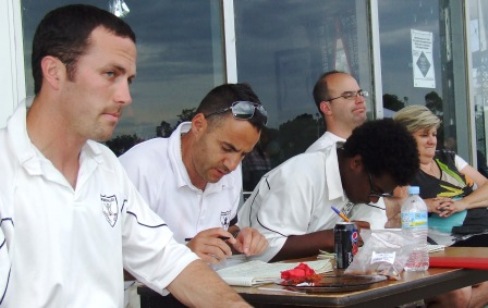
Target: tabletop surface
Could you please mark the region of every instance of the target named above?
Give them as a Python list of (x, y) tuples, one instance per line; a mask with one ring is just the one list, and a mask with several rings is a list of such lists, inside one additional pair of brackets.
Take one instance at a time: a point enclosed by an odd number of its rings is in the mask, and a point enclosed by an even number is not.
[[(314, 293), (310, 294), (303, 291), (289, 290), (279, 284), (267, 284), (250, 287), (233, 287), (240, 295), (252, 304), (263, 307), (277, 305), (331, 307), (393, 307), (400, 304), (407, 303), (459, 288), (488, 280), (488, 271), (458, 268), (432, 267), (427, 271), (421, 272), (403, 272), (400, 280), (388, 280), (372, 284), (366, 289), (341, 293)], [(485, 258), (488, 262), (488, 248), (474, 248), (448, 247), (441, 251), (432, 253), (430, 257), (450, 257), (461, 258), (468, 264), (471, 258)], [(141, 296), (160, 296), (147, 288), (143, 287), (138, 291)]]
[[(381, 304), (397, 304), (412, 301), (484, 281), (488, 281), (488, 271), (468, 270), (459, 268), (432, 267), (426, 272), (403, 272), (400, 280), (389, 280), (372, 284), (369, 288), (357, 291), (352, 291), (341, 293), (316, 293), (310, 294), (303, 292), (291, 292), (284, 287), (276, 284), (270, 284), (251, 287), (232, 287), (245, 298), (252, 302), (261, 302), (276, 303), (286, 301), (298, 305), (305, 305), (314, 306), (327, 305), (331, 307), (340, 307), (345, 306), (354, 307), (355, 305), (363, 307)], [(432, 253), (430, 257), (454, 257), (463, 259), (468, 265), (471, 258), (485, 258), (488, 262), (488, 248), (446, 247), (444, 250)]]

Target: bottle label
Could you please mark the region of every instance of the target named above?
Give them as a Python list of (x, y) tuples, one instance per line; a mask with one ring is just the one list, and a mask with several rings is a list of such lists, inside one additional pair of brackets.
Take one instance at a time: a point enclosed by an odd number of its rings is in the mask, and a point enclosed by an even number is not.
[(427, 212), (402, 212), (401, 214), (402, 226), (403, 229), (426, 229), (427, 227), (427, 222), (428, 216)]

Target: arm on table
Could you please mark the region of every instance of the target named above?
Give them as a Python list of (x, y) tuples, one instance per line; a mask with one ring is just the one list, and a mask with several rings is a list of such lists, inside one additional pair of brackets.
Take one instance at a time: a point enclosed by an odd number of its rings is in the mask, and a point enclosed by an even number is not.
[[(315, 256), (319, 253), (319, 250), (334, 251), (334, 233), (332, 229), (328, 230), (324, 230), (302, 235), (292, 235), (288, 236), (282, 248), (270, 261), (271, 262)], [(369, 229), (369, 223), (364, 221), (353, 221), (359, 233), (362, 228)], [(362, 246), (362, 239), (359, 237), (359, 246)]]
[(251, 307), (228, 285), (212, 270), (201, 260), (196, 260), (191, 263), (168, 285), (168, 289), (176, 298), (187, 306), (212, 307)]
[(302, 235), (292, 235), (288, 236), (283, 246), (280, 250), (270, 261), (271, 262), (315, 256), (319, 253), (319, 250), (334, 251), (334, 239), (333, 230), (324, 230)]

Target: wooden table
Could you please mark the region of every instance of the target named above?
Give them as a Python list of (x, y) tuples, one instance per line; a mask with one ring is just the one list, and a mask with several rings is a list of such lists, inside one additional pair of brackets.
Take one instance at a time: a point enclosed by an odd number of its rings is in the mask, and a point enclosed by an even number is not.
[[(425, 272), (403, 272), (401, 281), (384, 281), (371, 285), (369, 289), (344, 293), (334, 293), (312, 294), (289, 292), (279, 285), (269, 284), (251, 287), (233, 287), (245, 300), (256, 307), (300, 306), (319, 307), (394, 307), (402, 304), (409, 303), (456, 289), (488, 280), (488, 270), (452, 268), (432, 268)], [(465, 258), (468, 263), (470, 257), (479, 257), (488, 258), (488, 248), (471, 248), (449, 247), (443, 251), (431, 254), (431, 257), (454, 256)], [(138, 291), (141, 296), (141, 308), (169, 307), (165, 298), (146, 287), (140, 287)], [(178, 307), (173, 303), (173, 307)]]

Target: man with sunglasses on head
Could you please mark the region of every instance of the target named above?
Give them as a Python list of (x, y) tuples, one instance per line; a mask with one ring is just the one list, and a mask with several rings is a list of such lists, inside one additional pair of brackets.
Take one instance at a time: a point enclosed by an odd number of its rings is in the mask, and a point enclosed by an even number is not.
[(414, 139), (403, 126), (390, 119), (382, 119), (368, 122), (356, 128), (346, 142), (333, 144), (323, 150), (298, 155), (287, 160), (264, 176), (239, 211), (238, 218), (240, 226), (249, 226), (260, 230), (269, 242), (269, 248), (258, 258), (267, 261), (275, 261), (314, 256), (318, 254), (319, 250), (333, 251), (334, 243), (333, 229), (336, 223), (342, 220), (334, 211), (332, 205), (341, 211), (348, 202), (357, 203), (375, 202), (392, 192), (394, 188), (410, 181), (418, 170), (417, 146)]
[[(362, 124), (367, 120), (366, 111), (366, 99), (369, 95), (367, 91), (361, 89), (356, 80), (353, 76), (345, 72), (334, 70), (322, 74), (318, 79), (313, 90), (313, 95), (315, 103), (320, 113), (324, 117), (326, 132), (309, 147), (305, 152), (311, 152), (324, 149), (337, 142), (344, 142), (352, 133), (353, 129)], [(356, 204), (357, 205), (349, 204), (342, 211), (353, 219), (361, 220), (369, 223), (370, 227), (374, 229), (382, 229), (387, 221), (387, 217), (385, 213), (385, 201), (381, 198), (376, 202)]]
[(191, 122), (181, 123), (169, 138), (156, 138), (140, 143), (121, 156), (120, 160), (135, 185), (154, 211), (168, 223), (177, 241), (185, 244), (201, 258), (209, 264), (218, 264), (232, 255), (232, 250), (249, 256), (261, 254), (267, 246), (267, 242), (261, 234), (252, 228), (239, 229), (237, 225), (229, 225), (236, 214), (242, 195), (242, 179), (241, 162), (247, 153), (251, 152), (259, 139), (261, 131), (267, 122), (267, 112), (250, 86), (246, 84), (224, 84), (213, 89), (203, 98)]

